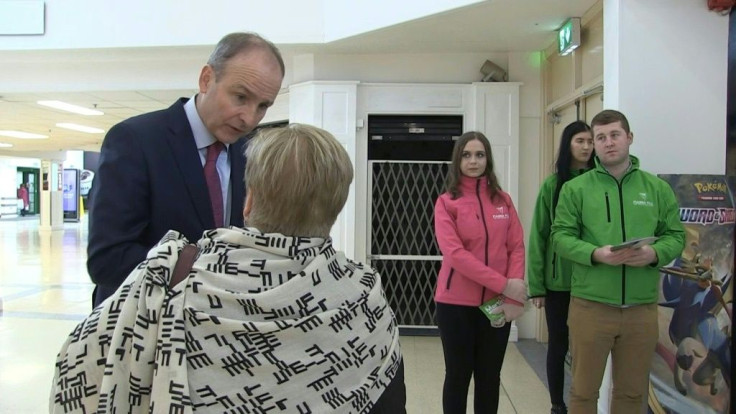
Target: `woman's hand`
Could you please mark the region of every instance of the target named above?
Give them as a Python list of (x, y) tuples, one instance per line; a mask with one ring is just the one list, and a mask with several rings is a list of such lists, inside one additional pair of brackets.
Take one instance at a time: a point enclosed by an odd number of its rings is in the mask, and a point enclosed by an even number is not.
[(528, 299), (527, 294), (527, 287), (525, 281), (522, 279), (510, 278), (512, 279), (508, 279), (506, 286), (502, 294), (507, 297), (511, 299), (515, 300), (519, 302), (523, 302)]
[(507, 322), (510, 322), (518, 318), (523, 315), (524, 311), (524, 306), (517, 305), (508, 303), (504, 303), (496, 308), (490, 313), (503, 313)]

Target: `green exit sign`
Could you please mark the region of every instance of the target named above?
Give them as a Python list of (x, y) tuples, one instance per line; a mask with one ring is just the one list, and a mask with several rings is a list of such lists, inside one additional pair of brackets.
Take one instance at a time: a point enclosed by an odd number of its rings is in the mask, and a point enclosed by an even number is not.
[(580, 44), (580, 18), (570, 18), (563, 24), (558, 33), (558, 53), (563, 56), (568, 54), (578, 47)]

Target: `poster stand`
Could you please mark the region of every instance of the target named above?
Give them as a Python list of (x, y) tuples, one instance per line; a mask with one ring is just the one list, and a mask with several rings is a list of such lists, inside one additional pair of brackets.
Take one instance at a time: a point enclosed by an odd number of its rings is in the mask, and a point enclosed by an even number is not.
[(731, 408), (731, 353), (734, 253), (734, 238), (736, 177), (719, 175), (660, 175), (674, 190), (679, 207), (680, 219), (686, 231), (685, 248), (680, 256), (671, 263), (661, 267), (659, 309), (659, 338), (650, 375), (649, 408), (652, 413), (729, 413)]
[(62, 197), (64, 222), (79, 222), (81, 217), (80, 212), (81, 205), (79, 201), (81, 197), (80, 192), (80, 170), (76, 169), (63, 169), (63, 192)]

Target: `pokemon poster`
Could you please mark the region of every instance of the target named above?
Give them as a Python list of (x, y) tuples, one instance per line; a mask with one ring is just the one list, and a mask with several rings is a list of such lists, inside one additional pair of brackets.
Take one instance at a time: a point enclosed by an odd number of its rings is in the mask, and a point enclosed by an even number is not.
[(729, 413), (731, 388), (731, 353), (734, 252), (734, 199), (736, 195), (736, 178), (714, 175), (660, 175), (672, 187), (678, 199), (680, 218), (686, 230), (686, 244), (681, 256), (668, 266), (660, 268), (661, 278), (659, 305), (659, 337), (650, 377), (649, 412), (657, 414), (692, 413)]

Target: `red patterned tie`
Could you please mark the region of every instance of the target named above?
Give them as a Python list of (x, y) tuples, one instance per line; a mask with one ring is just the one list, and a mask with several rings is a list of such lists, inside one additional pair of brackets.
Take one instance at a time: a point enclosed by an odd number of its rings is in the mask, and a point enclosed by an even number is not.
[(206, 160), (204, 167), (204, 173), (209, 192), (210, 199), (214, 217), (215, 226), (219, 228), (223, 226), (223, 218), (224, 214), (222, 193), (219, 174), (216, 167), (217, 159), (224, 146), (220, 141), (216, 141), (216, 142), (207, 147)]

